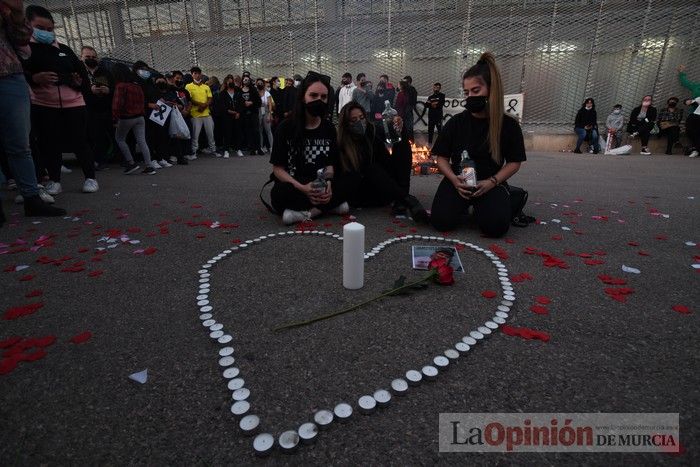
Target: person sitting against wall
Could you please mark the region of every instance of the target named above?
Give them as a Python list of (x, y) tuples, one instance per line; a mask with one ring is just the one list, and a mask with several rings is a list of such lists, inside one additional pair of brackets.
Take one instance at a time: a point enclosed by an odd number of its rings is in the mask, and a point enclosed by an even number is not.
[(594, 99), (590, 97), (586, 99), (577, 113), (575, 120), (575, 126), (574, 130), (577, 135), (576, 149), (572, 152), (579, 154), (581, 153), (581, 144), (585, 141), (589, 141), (589, 153), (598, 154), (600, 150), (599, 143), (599, 139), (597, 121), (597, 116)]
[(631, 113), (627, 128), (627, 132), (633, 137), (639, 136), (641, 143), (641, 147), (640, 154), (645, 155), (650, 155), (651, 153), (648, 148), (648, 141), (657, 119), (657, 109), (652, 106), (652, 95), (645, 95), (642, 100), (641, 104), (633, 109)]
[(672, 155), (672, 150), (675, 143), (679, 141), (680, 131), (680, 126), (683, 116), (683, 110), (678, 107), (679, 98), (675, 97), (672, 97), (667, 100), (667, 107), (659, 112), (658, 124), (660, 129), (659, 136), (666, 136), (667, 140), (666, 155)]

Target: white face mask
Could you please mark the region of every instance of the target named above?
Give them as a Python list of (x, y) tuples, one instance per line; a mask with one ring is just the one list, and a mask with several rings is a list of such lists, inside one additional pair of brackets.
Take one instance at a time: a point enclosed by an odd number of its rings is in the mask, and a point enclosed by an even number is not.
[(621, 113), (621, 109), (616, 109), (614, 110), (613, 111), (614, 114), (619, 114)]
[(299, 87), (301, 85), (301, 81), (297, 80), (295, 82), (294, 80), (294, 85), (295, 87)]
[(592, 108), (592, 106), (591, 105), (587, 105), (585, 108), (588, 110), (591, 110)]

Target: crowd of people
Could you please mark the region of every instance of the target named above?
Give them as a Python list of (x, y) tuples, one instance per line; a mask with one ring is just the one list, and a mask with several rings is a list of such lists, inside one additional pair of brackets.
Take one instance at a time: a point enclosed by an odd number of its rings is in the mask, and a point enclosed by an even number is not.
[[(410, 192), (414, 111), (419, 97), (409, 75), (394, 86), (386, 74), (380, 74), (376, 88), (364, 73), (345, 73), (337, 90), (332, 87), (330, 77), (314, 72), (285, 79), (254, 77), (247, 71), (222, 78), (207, 77), (199, 67), (161, 73), (142, 61), (131, 63), (100, 59), (95, 48), (83, 45), (79, 55), (56, 40), (53, 17), (47, 9), (34, 5), (23, 9), (21, 0), (0, 0), (0, 103), (1, 169), (10, 186), (20, 189), (16, 202), (22, 202), (27, 216), (60, 216), (67, 211), (51, 205), (62, 191), (62, 152), (74, 152), (84, 177), (82, 192), (94, 193), (100, 188), (95, 174), (117, 161), (121, 162), (124, 174), (152, 175), (175, 164), (188, 165), (202, 155), (225, 158), (269, 154), (272, 167), (270, 202), (260, 199), (288, 225), (328, 214), (346, 214), (351, 207), (391, 205), (392, 214), (409, 216), (418, 222), (429, 222), (440, 231), (451, 230), (466, 218), (471, 206), (482, 233), (495, 238), (506, 233), (510, 225), (526, 225), (522, 211), (528, 193), (507, 183), (526, 159), (522, 131), (517, 121), (504, 114), (502, 81), (493, 56), (487, 52), (461, 77), (467, 109), (442, 126), (445, 97), (438, 82), (424, 104), (428, 114), (428, 135), (438, 167), (444, 177), (435, 194), (430, 214)], [(672, 97), (659, 115), (647, 95), (632, 112), (625, 129), (642, 140), (642, 154), (648, 154), (648, 139), (657, 124), (667, 137), (669, 154), (678, 138), (682, 112), (676, 108), (680, 99)], [(589, 97), (577, 114), (575, 128), (578, 138), (575, 153), (587, 139), (593, 152), (600, 152), (595, 104)], [(618, 146), (625, 120), (618, 104), (606, 121), (607, 131)], [(699, 114), (690, 113), (685, 126), (695, 146), (690, 157), (697, 157)], [(679, 79), (695, 96), (700, 95), (700, 83), (691, 83), (680, 68)], [(684, 101), (695, 109), (700, 99)]]
[[(624, 131), (631, 138), (640, 138), (640, 155), (651, 155), (649, 140), (652, 135), (666, 138), (666, 155), (672, 155), (674, 147), (679, 141), (684, 112), (679, 106), (680, 99), (674, 96), (667, 99), (665, 107), (659, 111), (653, 104), (653, 95), (644, 95), (639, 105), (632, 110), (626, 124), (622, 104), (615, 104), (606, 119), (605, 132), (608, 140), (606, 144), (610, 150), (622, 146)], [(700, 96), (700, 82), (691, 82), (685, 72), (685, 65), (678, 67), (678, 77), (681, 85), (687, 89), (692, 97), (684, 99), (683, 104), (688, 107), (688, 114), (685, 121), (685, 130), (691, 144), (687, 156), (694, 158), (700, 156)], [(601, 150), (600, 137), (594, 98), (586, 98), (575, 118), (574, 130), (578, 139), (573, 153), (581, 153), (581, 145), (587, 140), (589, 153), (598, 154)]]

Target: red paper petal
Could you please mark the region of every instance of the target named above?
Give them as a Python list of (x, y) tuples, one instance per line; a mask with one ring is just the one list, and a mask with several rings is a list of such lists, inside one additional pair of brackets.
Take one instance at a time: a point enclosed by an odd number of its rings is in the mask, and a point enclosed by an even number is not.
[(196, 238), (201, 239), (206, 237), (206, 235), (202, 233), (198, 233), (196, 236)]
[(535, 298), (536, 302), (543, 305), (547, 305), (547, 304), (551, 303), (551, 299), (549, 297), (545, 296), (539, 296)]
[(17, 361), (15, 359), (5, 358), (1, 360), (0, 361), (0, 375), (4, 375), (9, 373), (15, 369), (17, 365)]
[(8, 338), (1, 341), (0, 342), (0, 349), (4, 349), (9, 348), (13, 346), (22, 340), (22, 338), (18, 336), (13, 336)]
[(34, 279), (35, 275), (27, 274), (29, 275), (25, 275), (19, 278), (19, 281), (25, 282), (26, 281), (30, 281)]
[(485, 298), (491, 299), (497, 296), (497, 293), (494, 291), (490, 290), (486, 290), (481, 292), (481, 295)]
[(530, 308), (531, 311), (537, 314), (547, 315), (549, 310), (545, 307), (540, 305), (532, 305)]
[(42, 296), (43, 295), (43, 291), (41, 289), (38, 289), (31, 291), (26, 294), (25, 295), (26, 298), (30, 298)]
[(88, 276), (92, 277), (96, 277), (100, 276), (105, 272), (102, 270), (94, 270), (89, 273), (88, 272)]
[(639, 246), (639, 243), (634, 241), (629, 241), (627, 244), (627, 245), (636, 247)]
[(638, 251), (638, 253), (640, 256), (650, 256), (650, 253), (649, 253), (645, 251), (642, 250)]
[(688, 306), (678, 304), (673, 306), (672, 309), (678, 313), (687, 314), (691, 313), (691, 312)]
[(42, 347), (32, 352), (27, 352), (20, 354), (20, 360), (30, 362), (38, 360), (45, 357), (47, 353)]
[(27, 305), (9, 308), (3, 315), (3, 319), (10, 320), (18, 318), (24, 316), (32, 314), (44, 306), (44, 302), (40, 302)]
[(51, 345), (55, 343), (56, 339), (56, 337), (52, 335), (49, 335), (42, 338), (39, 338), (33, 339), (33, 342), (34, 346), (39, 347), (46, 347)]
[(75, 344), (79, 344), (83, 343), (87, 341), (92, 337), (92, 333), (90, 331), (86, 331), (82, 333), (72, 337), (69, 341)]

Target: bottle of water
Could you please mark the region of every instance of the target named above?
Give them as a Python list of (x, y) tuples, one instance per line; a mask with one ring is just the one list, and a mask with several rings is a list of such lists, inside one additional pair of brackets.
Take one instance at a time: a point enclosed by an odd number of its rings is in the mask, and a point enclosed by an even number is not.
[(461, 156), (461, 172), (460, 177), (468, 187), (476, 187), (477, 182), (474, 162), (469, 156), (467, 150), (463, 150)]
[(317, 170), (317, 177), (312, 183), (312, 188), (317, 192), (322, 192), (326, 190), (327, 184), (325, 176), (325, 169), (323, 168)]
[(383, 126), (385, 134), (385, 142), (389, 148), (390, 147), (397, 143), (401, 141), (401, 137), (396, 131), (394, 127), (394, 118), (399, 114), (396, 110), (391, 107), (389, 100), (384, 100), (385, 108), (382, 113), (383, 121)]

